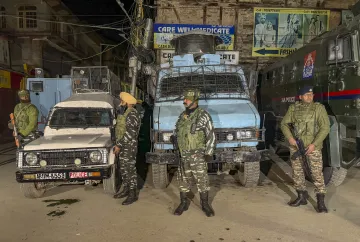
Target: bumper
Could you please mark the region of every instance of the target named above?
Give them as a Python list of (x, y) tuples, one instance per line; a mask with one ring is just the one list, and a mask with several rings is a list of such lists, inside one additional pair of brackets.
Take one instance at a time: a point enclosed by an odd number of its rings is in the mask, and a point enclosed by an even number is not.
[[(224, 151), (216, 152), (212, 161), (208, 162), (209, 163), (234, 163), (255, 162), (259, 162), (261, 159), (261, 151), (255, 150), (251, 151), (247, 150), (249, 151)], [(174, 153), (155, 153), (150, 152), (146, 153), (146, 162), (152, 164), (163, 164), (178, 165), (179, 161), (177, 157)]]
[(111, 166), (106, 167), (96, 168), (88, 168), (66, 169), (58, 169), (46, 170), (38, 169), (20, 170), (16, 172), (16, 181), (20, 183), (31, 182), (62, 182), (75, 181), (96, 180), (100, 180), (105, 179), (110, 177), (111, 173)]

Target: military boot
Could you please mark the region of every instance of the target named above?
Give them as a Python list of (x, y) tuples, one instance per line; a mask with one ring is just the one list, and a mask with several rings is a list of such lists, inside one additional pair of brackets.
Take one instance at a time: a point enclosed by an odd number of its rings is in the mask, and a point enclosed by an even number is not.
[(290, 202), (289, 201), (289, 205), (293, 207), (297, 207), (301, 205), (305, 205), (307, 204), (307, 200), (309, 196), (308, 197), (308, 193), (307, 191), (303, 191), (297, 190), (298, 196), (294, 201)]
[(130, 188), (129, 193), (128, 197), (124, 200), (126, 201), (123, 201), (122, 205), (129, 205), (133, 203), (138, 200), (137, 194), (137, 190), (135, 189), (131, 189)]
[(118, 193), (113, 196), (115, 199), (123, 198), (129, 195), (129, 187), (130, 186), (126, 185), (124, 186), (122, 191)]
[(316, 195), (317, 197), (317, 201), (318, 213), (328, 213), (328, 209), (326, 208), (324, 200), (325, 196), (326, 195), (322, 193), (318, 193)]
[(207, 217), (211, 217), (215, 215), (214, 212), (214, 211), (210, 205), (209, 206), (208, 199), (208, 191), (200, 193), (200, 200), (202, 208), (202, 212), (203, 210), (204, 212), (205, 213)]
[(190, 201), (188, 197), (187, 198), (187, 193), (183, 192), (180, 192), (180, 203), (179, 205), (176, 209), (174, 213), (174, 215), (176, 215), (180, 216), (183, 212), (188, 210), (190, 203)]

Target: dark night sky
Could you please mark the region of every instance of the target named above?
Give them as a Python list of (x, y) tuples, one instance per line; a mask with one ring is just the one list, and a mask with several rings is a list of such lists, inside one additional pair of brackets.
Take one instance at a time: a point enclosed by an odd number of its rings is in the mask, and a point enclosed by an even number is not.
[[(127, 18), (122, 10), (115, 0), (62, 0), (63, 3), (82, 21), (86, 21), (88, 24), (99, 25), (107, 24), (123, 20)], [(117, 31), (107, 30), (100, 30), (96, 32), (108, 39), (118, 42), (124, 40), (118, 35)], [(135, 0), (121, 0), (124, 4), (125, 8), (128, 12), (131, 17), (132, 13), (130, 9)], [(108, 15), (106, 16), (79, 16), (81, 15)], [(144, 1), (144, 2), (152, 4), (153, 1)], [(128, 21), (124, 27), (128, 27), (129, 23)], [(120, 27), (120, 25), (114, 26), (113, 27)]]

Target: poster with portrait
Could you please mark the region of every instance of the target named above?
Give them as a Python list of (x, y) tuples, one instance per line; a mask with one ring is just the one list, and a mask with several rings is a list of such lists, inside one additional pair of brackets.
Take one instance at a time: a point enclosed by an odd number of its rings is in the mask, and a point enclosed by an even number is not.
[(330, 10), (309, 10), (299, 9), (277, 8), (254, 8), (254, 34), (252, 52), (252, 56), (275, 57), (283, 57), (288, 55), (310, 42), (312, 39), (328, 30), (329, 26), (329, 22)]

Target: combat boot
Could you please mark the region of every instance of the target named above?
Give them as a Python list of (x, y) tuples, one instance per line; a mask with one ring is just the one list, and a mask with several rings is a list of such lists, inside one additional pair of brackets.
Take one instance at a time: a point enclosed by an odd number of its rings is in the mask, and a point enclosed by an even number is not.
[(209, 206), (208, 199), (208, 191), (200, 193), (200, 200), (202, 208), (202, 212), (203, 210), (204, 212), (205, 213), (207, 217), (211, 217), (215, 215), (214, 212), (214, 211), (210, 205)]
[(301, 205), (305, 205), (307, 204), (307, 200), (309, 196), (308, 197), (308, 193), (307, 191), (303, 191), (297, 190), (298, 196), (294, 201), (290, 202), (289, 201), (289, 205), (293, 207), (297, 207)]
[(133, 203), (138, 200), (137, 194), (137, 190), (135, 189), (131, 189), (130, 191), (129, 189), (129, 194), (127, 198), (126, 197), (125, 201), (123, 201), (122, 205), (129, 205)]
[(183, 192), (180, 192), (180, 203), (178, 207), (176, 209), (174, 213), (174, 215), (180, 216), (183, 212), (188, 210), (190, 203), (190, 201), (188, 197), (187, 198), (187, 193)]
[(324, 200), (325, 194), (321, 193), (317, 193), (316, 195), (317, 197), (317, 201), (318, 213), (328, 213), (328, 209), (326, 208)]
[(129, 186), (126, 185), (124, 186), (122, 191), (118, 193), (113, 196), (115, 199), (123, 198), (129, 195)]

